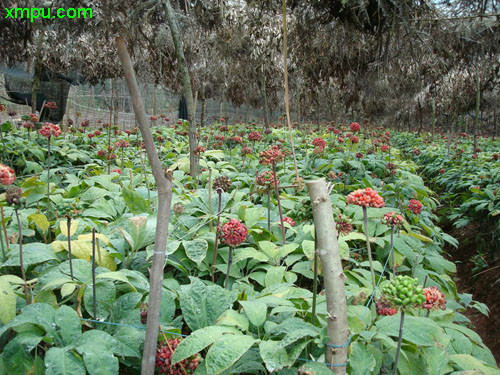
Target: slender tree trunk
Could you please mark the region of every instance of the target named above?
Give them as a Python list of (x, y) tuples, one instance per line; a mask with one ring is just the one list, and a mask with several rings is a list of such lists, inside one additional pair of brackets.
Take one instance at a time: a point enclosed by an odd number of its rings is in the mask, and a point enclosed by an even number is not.
[(325, 179), (323, 178), (318, 180), (307, 182), (310, 197), (312, 205), (313, 215), (315, 225), (317, 249), (323, 268), (324, 281), (328, 318), (327, 325), (329, 341), (326, 356), (327, 363), (337, 365), (330, 368), (336, 374), (346, 374), (347, 349), (349, 333), (347, 319), (347, 307), (344, 282), (345, 276), (343, 272), (339, 251), (336, 228), (333, 217), (332, 204), (328, 191)]
[(149, 126), (144, 108), (144, 103), (140, 94), (131, 60), (125, 41), (119, 35), (115, 40), (119, 56), (124, 72), (126, 82), (130, 92), (134, 110), (145, 145), (146, 151), (157, 187), (158, 193), (158, 208), (154, 250), (150, 275), (150, 288), (147, 325), (142, 362), (141, 375), (153, 375), (155, 367), (155, 358), (160, 320), (160, 311), (165, 255), (168, 233), (168, 227), (172, 196), (172, 181), (171, 174), (163, 170)]
[(480, 107), (480, 98), (481, 94), (480, 89), (480, 76), (478, 71), (477, 74), (477, 84), (476, 91), (477, 89), (476, 96), (476, 105), (475, 114), (473, 134), (473, 145), (474, 149), (473, 153), (476, 153), (477, 143), (477, 134), (479, 117)]
[(201, 98), (200, 96), (201, 102), (201, 120), (200, 118), (201, 127), (204, 127), (205, 125), (206, 113), (206, 104), (205, 89), (205, 85), (203, 84), (201, 88)]
[(189, 132), (190, 164), (190, 174), (193, 179), (197, 176), (197, 159), (195, 153), (194, 153), (197, 146), (196, 137), (196, 127), (194, 114), (193, 95), (191, 85), (191, 80), (184, 56), (183, 48), (176, 16), (171, 4), (170, 0), (165, 0), (166, 8), (166, 12), (169, 25), (177, 56), (177, 62), (183, 85), (183, 92), (186, 100), (187, 108), (187, 118), (189, 125)]
[(267, 96), (266, 81), (265, 73), (263, 72), (263, 68), (261, 65), (260, 72), (260, 76), (261, 96), (263, 104), (263, 111), (265, 128), (268, 129), (270, 124), (269, 121), (269, 113)]
[(292, 129), (290, 120), (289, 99), (288, 71), (287, 64), (287, 23), (286, 0), (282, 0), (283, 12), (283, 50), (284, 72), (285, 98), (285, 104), (286, 112), (290, 143), (292, 151), (293, 158), (296, 177), (297, 183), (299, 179), (299, 176), (296, 157), (293, 137), (292, 133)]
[[(43, 41), (43, 35), (44, 34), (40, 33), (37, 43), (37, 47), (36, 51), (34, 69), (34, 75), (32, 87), (31, 98), (31, 107), (32, 113), (36, 114), (36, 106), (37, 102), (38, 90), (40, 85), (43, 68), (41, 57), (41, 49)], [(41, 108), (40, 115), (41, 115), (42, 110)]]
[(156, 116), (157, 110), (157, 86), (155, 82), (153, 90), (153, 115)]

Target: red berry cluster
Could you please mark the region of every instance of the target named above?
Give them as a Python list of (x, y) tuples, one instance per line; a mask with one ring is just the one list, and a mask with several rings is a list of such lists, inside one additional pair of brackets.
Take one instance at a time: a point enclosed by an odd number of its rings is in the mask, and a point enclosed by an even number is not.
[(56, 137), (60, 136), (62, 132), (59, 126), (51, 123), (45, 123), (45, 127), (44, 125), (39, 131), (39, 134), (43, 136), (48, 138), (52, 136)]
[(246, 156), (247, 155), (252, 154), (252, 149), (250, 147), (246, 146), (244, 146), (243, 148), (242, 146), (241, 152), (242, 156)]
[(224, 136), (222, 135), (216, 135), (214, 136), (215, 140), (220, 141), (224, 141)]
[(433, 287), (424, 288), (423, 292), (426, 299), (426, 301), (422, 304), (422, 308), (430, 310), (431, 309), (440, 309), (444, 310), (446, 307), (446, 302), (444, 294), (441, 292), (437, 286), (431, 286)]
[(122, 140), (117, 140), (119, 141), (115, 142), (115, 146), (118, 148), (126, 148), (130, 147), (130, 143), (128, 141)]
[(254, 142), (263, 140), (262, 139), (262, 134), (261, 134), (258, 132), (253, 131), (252, 133), (251, 131), (249, 135), (248, 133), (248, 140)]
[(367, 188), (363, 189), (359, 189), (351, 193), (347, 196), (346, 201), (349, 204), (354, 204), (359, 206), (368, 207), (380, 208), (385, 206), (384, 200), (376, 191), (371, 188)]
[(359, 143), (359, 138), (357, 136), (353, 135), (350, 137), (351, 143), (355, 144), (358, 143)]
[(13, 169), (5, 165), (1, 164), (0, 165), (0, 183), (3, 185), (9, 185), (13, 183), (16, 179), (15, 173)]
[(283, 218), (283, 222), (287, 222), (286, 223), (290, 224), (291, 227), (294, 227), (296, 223), (295, 222), (293, 219), (287, 216), (286, 216)]
[(176, 348), (180, 342), (179, 338), (174, 339), (168, 339), (168, 343), (162, 345), (157, 349), (155, 367), (159, 370), (160, 374), (183, 375), (187, 373), (193, 373), (199, 365), (200, 358), (198, 354), (179, 362), (175, 364), (172, 364), (171, 359)]
[(150, 115), (150, 120), (153, 121), (159, 120), (158, 119), (158, 117), (153, 115), (151, 117)]
[(91, 133), (89, 133), (88, 136), (89, 139), (93, 139), (91, 138), (95, 137), (95, 134)]
[(57, 109), (57, 104), (54, 102), (47, 102), (46, 104), (45, 102), (44, 108), (51, 109)]
[(326, 141), (324, 139), (320, 138), (316, 138), (312, 141), (312, 145), (313, 145), (317, 147), (322, 151), (325, 147), (326, 145)]
[(381, 149), (382, 152), (388, 152), (389, 150), (389, 146), (384, 144), (385, 145), (382, 145), (380, 149)]
[(147, 318), (148, 308), (148, 304), (146, 303), (142, 303), (140, 306), (140, 319), (142, 324), (147, 324)]
[(360, 131), (360, 124), (356, 122), (352, 122), (350, 125), (350, 128), (352, 132), (356, 132)]
[(235, 136), (231, 138), (231, 141), (237, 144), (242, 144), (243, 141), (241, 137), (239, 136)]
[(33, 122), (38, 122), (39, 120), (38, 116), (35, 114), (31, 114), (29, 115), (30, 117), (30, 121)]
[(499, 155), (498, 153), (494, 153), (492, 156), (492, 158), (495, 162), (496, 161), (499, 159)]
[(121, 175), (123, 173), (120, 168), (116, 168), (111, 171), (114, 172), (115, 172)]
[(407, 206), (409, 210), (413, 212), (416, 215), (420, 214), (422, 210), (422, 203), (419, 201), (415, 199), (411, 199), (409, 202), (408, 206)]
[(235, 219), (230, 219), (227, 223), (223, 225), (221, 231), (221, 235), (223, 239), (226, 244), (232, 246), (236, 246), (240, 244), (245, 241), (248, 235), (248, 230), (244, 224)]
[(403, 223), (404, 219), (403, 216), (394, 212), (387, 212), (383, 217), (381, 221), (382, 223), (383, 224), (391, 226), (400, 227)]
[(418, 156), (422, 153), (421, 152), (418, 148), (414, 148), (414, 149), (413, 151), (414, 155)]
[[(264, 172), (263, 172), (257, 176), (256, 181), (257, 184), (261, 186), (269, 186), (267, 185), (273, 186), (275, 185), (275, 181), (273, 172), (269, 170)], [(277, 179), (277, 182), (279, 186), (279, 179)]]
[(284, 159), (284, 155), (277, 145), (274, 145), (269, 149), (260, 153), (260, 164), (266, 165), (269, 164), (277, 163), (283, 160)]
[(205, 152), (206, 151), (205, 147), (201, 146), (199, 146), (194, 150), (194, 154), (198, 156)]
[(361, 152), (357, 152), (355, 155), (356, 158), (358, 159), (362, 159), (364, 156)]
[(336, 227), (337, 231), (341, 234), (346, 235), (353, 231), (353, 227), (348, 218), (343, 217), (343, 215), (339, 214), (337, 218)]
[(380, 298), (376, 303), (376, 310), (379, 315), (383, 315), (390, 316), (395, 315), (397, 311), (388, 301), (383, 298)]

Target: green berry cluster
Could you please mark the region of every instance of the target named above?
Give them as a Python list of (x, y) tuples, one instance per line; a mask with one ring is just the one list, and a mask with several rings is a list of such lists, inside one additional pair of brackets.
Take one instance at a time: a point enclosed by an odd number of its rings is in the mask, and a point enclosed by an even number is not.
[(382, 290), (389, 302), (396, 306), (402, 307), (403, 308), (415, 305), (420, 305), (425, 302), (425, 298), (422, 287), (418, 285), (418, 280), (414, 278), (407, 276), (398, 275), (397, 277), (393, 279), (382, 288)]
[(64, 199), (56, 206), (57, 212), (59, 217), (68, 217), (73, 218), (77, 217), (82, 210), (82, 208), (79, 202), (71, 199)]

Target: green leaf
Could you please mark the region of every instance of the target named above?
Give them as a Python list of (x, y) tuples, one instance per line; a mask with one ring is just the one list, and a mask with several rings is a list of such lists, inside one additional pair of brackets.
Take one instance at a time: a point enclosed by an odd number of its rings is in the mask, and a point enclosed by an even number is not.
[(371, 374), (375, 368), (376, 364), (376, 360), (373, 354), (368, 351), (365, 345), (358, 342), (355, 342), (352, 346), (352, 351), (350, 357), (349, 364), (352, 371), (351, 374), (354, 375), (360, 375)]
[(285, 274), (286, 270), (286, 268), (282, 266), (276, 266), (269, 269), (268, 270), (265, 277), (265, 286), (268, 287), (272, 285), (281, 283)]
[(313, 259), (314, 255), (315, 247), (315, 242), (310, 240), (304, 240), (301, 245), (304, 253), (309, 259)]
[(57, 327), (65, 345), (69, 345), (79, 338), (82, 333), (81, 325), (81, 321), (78, 315), (75, 310), (67, 306), (63, 305), (56, 311), (55, 315), (54, 320)]
[(98, 343), (96, 343), (95, 347), (91, 349), (87, 348), (83, 353), (83, 359), (87, 370), (90, 375), (119, 375), (119, 362), (117, 358), (113, 354), (113, 353), (103, 348), (103, 346)]
[(16, 295), (12, 289), (10, 284), (7, 280), (0, 278), (0, 320), (2, 324), (6, 324), (12, 320), (16, 315)]
[(220, 374), (231, 367), (239, 358), (243, 356), (256, 341), (253, 337), (245, 335), (225, 335), (212, 345), (208, 352), (205, 360), (206, 362), (207, 373), (215, 375)]
[(148, 213), (150, 214), (152, 213), (151, 208), (147, 200), (146, 200), (138, 193), (134, 191), (130, 190), (126, 188), (122, 188), (122, 196), (126, 204), (130, 211), (134, 214)]
[(132, 289), (132, 291), (136, 292), (136, 289), (130, 282), (126, 275), (120, 270), (120, 271), (111, 272), (107, 272), (101, 273), (96, 276), (96, 279), (108, 279), (116, 281), (120, 281), (129, 285)]
[(258, 260), (262, 262), (269, 262), (270, 259), (262, 252), (255, 249), (255, 248), (250, 247), (247, 247), (243, 248), (236, 248), (235, 250), (235, 254), (233, 260), (234, 263), (244, 260), (249, 258)]
[(49, 228), (50, 224), (47, 218), (44, 214), (32, 214), (28, 216), (28, 220), (33, 221), (38, 229), (42, 232), (46, 232)]
[(96, 283), (96, 310), (97, 316), (94, 316), (93, 301), (93, 289), (91, 285), (86, 288), (84, 294), (84, 303), (85, 309), (89, 315), (91, 315), (93, 319), (106, 319), (109, 315), (116, 297), (116, 288), (113, 282), (109, 281), (101, 281)]
[(193, 332), (190, 335), (180, 342), (176, 349), (172, 358), (172, 363), (176, 363), (190, 357), (204, 349), (219, 339), (224, 334), (231, 332), (231, 328), (222, 326), (208, 326)]
[[(439, 326), (432, 320), (428, 318), (410, 316), (406, 315), (404, 322), (403, 339), (417, 345), (424, 346), (430, 346), (434, 345), (434, 339), (439, 340), (439, 338), (443, 333)], [(380, 333), (395, 337), (399, 337), (400, 314), (384, 317), (376, 323)]]
[(287, 365), (289, 360), (288, 355), (285, 349), (279, 341), (267, 340), (269, 341), (263, 341), (259, 344), (259, 348), (260, 354), (264, 362), (266, 367), (270, 373), (272, 373), (277, 370), (281, 370), (285, 366)]
[[(50, 260), (56, 260), (58, 259), (55, 254), (50, 245), (45, 244), (41, 243), (29, 243), (23, 245), (23, 263), (25, 267), (30, 265), (42, 263), (46, 262)], [(18, 246), (12, 246), (11, 248), (18, 248), (14, 251), (10, 253), (12, 254), (10, 257), (5, 263), (3, 263), (2, 267), (9, 266), (20, 266), (20, 260), (19, 255)]]
[(278, 254), (279, 251), (278, 246), (273, 243), (269, 241), (260, 241), (258, 244), (259, 248), (271, 259), (275, 259)]
[(279, 257), (282, 258), (286, 257), (286, 256), (294, 251), (299, 247), (299, 245), (294, 243), (290, 243), (288, 244), (283, 246), (279, 249), (278, 254)]
[(300, 367), (299, 371), (304, 374), (325, 375), (331, 375), (332, 373), (331, 369), (325, 364), (324, 363), (316, 362), (308, 362)]
[(492, 367), (477, 359), (470, 355), (464, 354), (456, 354), (450, 356), (450, 360), (459, 366), (462, 370), (466, 371), (471, 370), (479, 370), (482, 374), (487, 375), (500, 375), (500, 369)]
[(189, 241), (182, 241), (183, 246), (186, 252), (187, 257), (191, 260), (195, 262), (199, 265), (205, 258), (207, 253), (208, 247), (208, 241), (201, 239), (196, 239)]
[(138, 353), (133, 350), (106, 332), (95, 329), (93, 330), (87, 331), (82, 334), (79, 339), (74, 342), (74, 345), (80, 354), (93, 350), (98, 343), (100, 350), (110, 352), (118, 356), (133, 357), (137, 357)]
[(439, 343), (435, 343), (437, 344), (433, 346), (424, 350), (423, 353), (427, 363), (427, 369), (430, 375), (441, 375), (447, 373), (451, 370), (450, 366), (448, 364), (449, 360), (447, 351), (441, 347)]
[(68, 282), (61, 286), (61, 297), (65, 298), (75, 291), (77, 284), (72, 282)]
[(57, 375), (86, 375), (85, 368), (81, 359), (71, 352), (57, 347), (52, 347), (46, 352), (45, 356), (45, 360), (46, 374)]
[(237, 327), (244, 331), (247, 331), (249, 327), (249, 321), (247, 317), (231, 309), (227, 309), (217, 320), (216, 325), (231, 326)]
[(218, 317), (225, 311), (231, 307), (236, 298), (236, 294), (226, 290), (217, 285), (207, 286), (198, 278), (191, 277), (191, 284), (182, 286), (179, 293), (180, 305), (185, 322), (189, 326), (192, 331), (208, 326), (214, 325)]
[(245, 215), (244, 215), (246, 227), (250, 228), (257, 224), (260, 220), (265, 219), (265, 209), (262, 207), (250, 207), (245, 210)]
[(267, 305), (264, 303), (256, 301), (239, 301), (245, 313), (249, 320), (254, 326), (259, 327), (264, 324), (267, 316)]

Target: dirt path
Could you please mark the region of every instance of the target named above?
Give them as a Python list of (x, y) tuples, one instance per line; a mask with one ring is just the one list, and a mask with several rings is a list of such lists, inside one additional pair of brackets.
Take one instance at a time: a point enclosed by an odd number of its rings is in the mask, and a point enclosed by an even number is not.
[(500, 262), (497, 258), (496, 262), (488, 261), (488, 267), (476, 276), (473, 276), (472, 271), (475, 265), (470, 259), (477, 254), (475, 242), (475, 237), (478, 232), (478, 228), (473, 225), (458, 229), (450, 229), (449, 234), (458, 239), (460, 244), (458, 250), (448, 245), (445, 249), (457, 266), (457, 272), (455, 279), (459, 293), (468, 293), (473, 295), (473, 299), (486, 304), (489, 308), (490, 312), (488, 317), (482, 314), (475, 309), (468, 308), (465, 314), (471, 321), (475, 330), (481, 337), (483, 341), (493, 353), (498, 365), (500, 365)]

